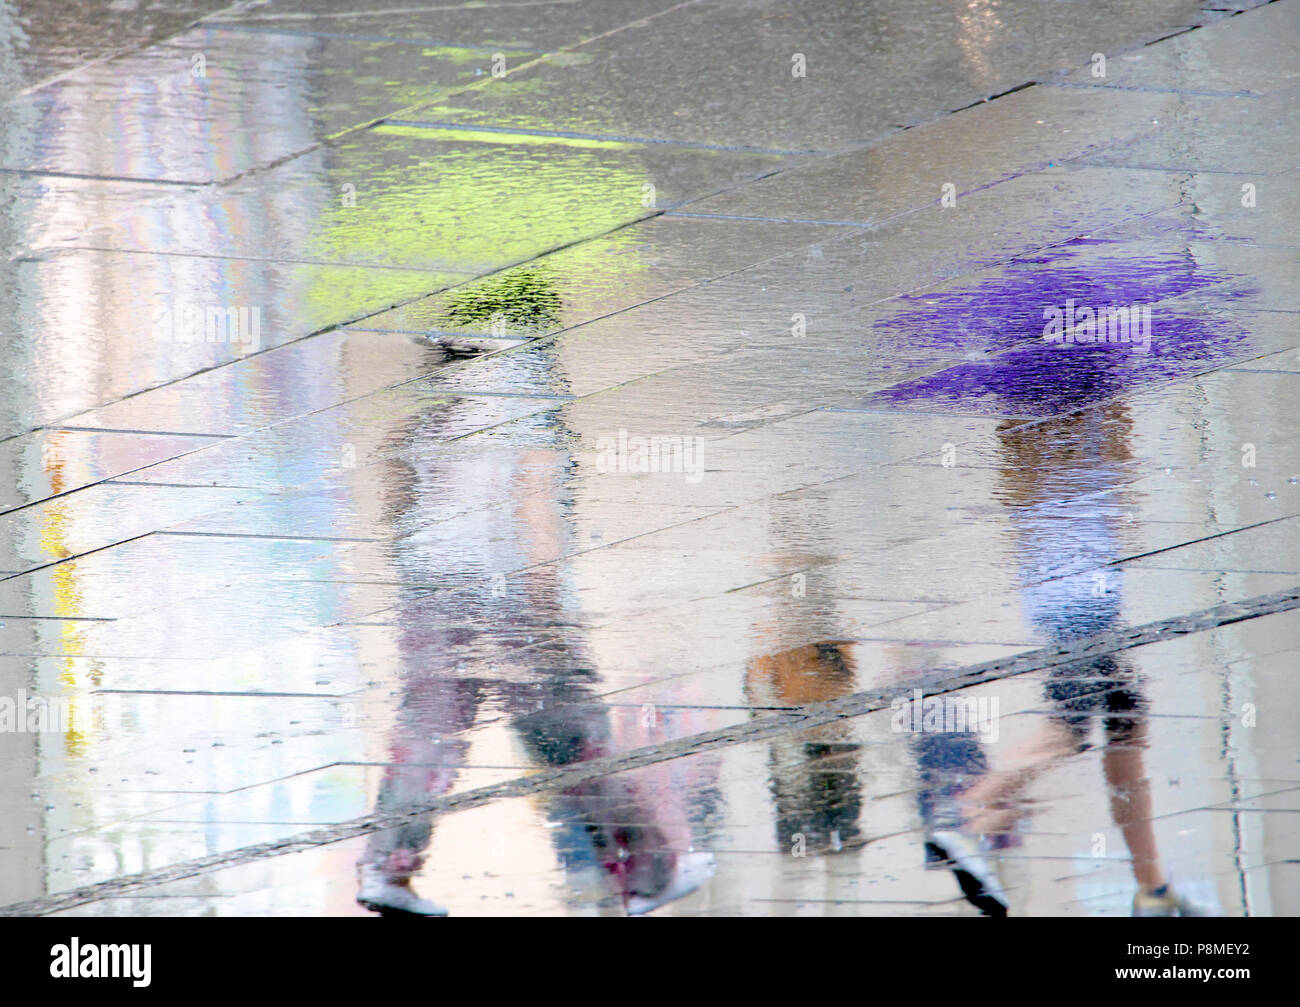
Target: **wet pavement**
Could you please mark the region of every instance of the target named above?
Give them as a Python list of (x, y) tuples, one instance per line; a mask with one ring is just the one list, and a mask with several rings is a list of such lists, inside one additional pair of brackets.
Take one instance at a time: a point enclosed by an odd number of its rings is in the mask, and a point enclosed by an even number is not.
[(1300, 655), (1300, 196), (1300, 3), (943, 2), (573, 0), (424, 6), (348, 0), (50, 4), (0, 0), (0, 470), (0, 915), (503, 915), (1292, 915), (1300, 913), (1300, 776), (1294, 667)]

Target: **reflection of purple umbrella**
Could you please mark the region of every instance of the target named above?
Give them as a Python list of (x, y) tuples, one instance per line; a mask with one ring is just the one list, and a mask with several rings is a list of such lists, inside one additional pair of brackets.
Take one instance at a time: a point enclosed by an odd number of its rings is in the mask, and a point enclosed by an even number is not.
[[(1179, 295), (1224, 283), (1230, 275), (1196, 262), (1187, 252), (1174, 249), (1140, 255), (1085, 254), (1097, 246), (1119, 243), (1097, 239), (1077, 239), (1035, 259), (1020, 260), (1009, 269), (961, 291), (906, 295), (907, 308), (875, 325), (911, 348), (967, 357), (967, 361), (931, 375), (895, 385), (871, 395), (872, 404), (943, 403), (973, 409), (992, 395), (991, 411), (1021, 415), (1050, 415), (1089, 404), (1136, 384), (1193, 373), (1229, 360), (1246, 336), (1238, 327), (1193, 305), (1157, 304)], [(1100, 316), (1109, 308), (1152, 305), (1149, 353), (1129, 343), (1055, 343), (1044, 340), (1045, 313), (1069, 304), (1091, 307)], [(1245, 295), (1239, 288), (1221, 292), (1225, 301)]]

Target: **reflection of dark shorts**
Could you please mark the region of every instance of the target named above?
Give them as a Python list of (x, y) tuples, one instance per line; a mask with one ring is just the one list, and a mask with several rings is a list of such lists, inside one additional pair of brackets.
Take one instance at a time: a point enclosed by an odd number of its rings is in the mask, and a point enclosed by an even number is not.
[(1123, 743), (1132, 739), (1139, 727), (1148, 707), (1134, 672), (1111, 656), (1059, 666), (1051, 672), (1045, 691), (1054, 706), (1053, 718), (1067, 728), (1082, 750), (1087, 748), (1087, 740), (1093, 720), (1102, 716), (1107, 741)]

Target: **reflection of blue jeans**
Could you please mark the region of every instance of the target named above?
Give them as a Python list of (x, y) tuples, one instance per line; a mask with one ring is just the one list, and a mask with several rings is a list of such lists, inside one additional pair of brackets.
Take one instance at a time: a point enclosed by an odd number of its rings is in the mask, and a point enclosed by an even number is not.
[(917, 795), (922, 823), (929, 830), (960, 829), (963, 823), (958, 798), (973, 781), (987, 772), (987, 760), (983, 745), (975, 732), (953, 732), (949, 733), (921, 733), (916, 736), (915, 743), (921, 787)]

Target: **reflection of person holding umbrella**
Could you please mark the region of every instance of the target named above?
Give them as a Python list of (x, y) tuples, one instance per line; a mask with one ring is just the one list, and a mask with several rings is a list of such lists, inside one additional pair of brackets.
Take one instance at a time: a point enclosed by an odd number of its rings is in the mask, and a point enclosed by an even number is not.
[[(1066, 643), (1105, 632), (1121, 625), (1120, 573), (1064, 576), (1064, 562), (1079, 570), (1099, 570), (1122, 553), (1114, 530), (1121, 502), (1110, 492), (1129, 457), (1125, 439), (1130, 426), (1126, 416), (1116, 408), (1102, 424), (1096, 415), (1074, 414), (1047, 425), (1032, 425), (1002, 436), (1007, 461), (1002, 470), (1005, 497), (1022, 559), (1023, 597), (1032, 624), (1054, 642)], [(1089, 748), (1093, 721), (1101, 720), (1104, 742), (1102, 761), (1113, 818), (1128, 848), (1138, 889), (1133, 902), (1134, 915), (1196, 915), (1196, 908), (1171, 890), (1160, 862), (1152, 821), (1152, 803), (1142, 750), (1148, 746), (1147, 703), (1131, 667), (1119, 656), (1107, 656), (1054, 668), (1045, 689), (1053, 713), (1033, 741), (1013, 754), (1009, 764), (975, 782), (960, 796), (966, 818), (960, 831), (940, 835), (935, 844), (956, 864), (969, 864), (996, 885), (983, 856), (1013, 830), (1021, 814), (1017, 797), (1056, 762)]]
[[(1088, 748), (1093, 720), (1101, 719), (1105, 741), (1102, 760), (1113, 816), (1129, 849), (1138, 890), (1133, 903), (1134, 915), (1191, 915), (1198, 910), (1171, 890), (1160, 864), (1151, 816), (1151, 796), (1142, 753), (1148, 742), (1145, 698), (1131, 668), (1122, 657), (1109, 656), (1054, 668), (1045, 690), (1053, 713), (1034, 740), (1010, 756), (1009, 763), (971, 783), (958, 798), (963, 812), (960, 827), (935, 831), (930, 836), (931, 849), (953, 865), (967, 897), (977, 905), (988, 899), (1007, 905), (989, 856), (1009, 841), (1021, 812), (1017, 800), (1026, 787), (1059, 761)], [(1113, 492), (1129, 458), (1126, 442), (1129, 423), (1123, 413), (1113, 409), (1102, 423), (1097, 415), (1075, 414), (1056, 421), (1004, 433), (1003, 496), (1021, 555), (1023, 597), (1031, 623), (1052, 641), (1064, 643), (1100, 634), (1120, 625), (1120, 573), (1069, 574), (1071, 570), (1100, 572), (1122, 552), (1115, 532), (1121, 502)]]
[[(1001, 502), (1006, 505), (1020, 559), (1023, 598), (1030, 622), (1053, 642), (1070, 642), (1120, 626), (1122, 574), (1107, 567), (1124, 553), (1119, 542), (1120, 490), (1131, 459), (1127, 442), (1131, 423), (1121, 407), (1074, 413), (1141, 383), (1191, 372), (1213, 358), (1223, 359), (1242, 334), (1204, 317), (1164, 317), (1147, 354), (1134, 355), (1125, 344), (1093, 343), (1054, 345), (1041, 341), (1043, 306), (1067, 304), (1147, 304), (1218, 283), (1228, 278), (1181, 252), (1137, 258), (1101, 255), (1105, 239), (1080, 239), (965, 290), (916, 297), (917, 305), (880, 324), (918, 346), (958, 349), (970, 360), (980, 348), (992, 355), (886, 389), (880, 396), (891, 403), (989, 404), (1001, 416), (1055, 416), (1049, 423), (1004, 426)], [(929, 852), (953, 867), (966, 897), (987, 912), (1004, 916), (1008, 904), (991, 862), (997, 849), (1013, 841), (1023, 790), (1059, 761), (1088, 748), (1092, 721), (1100, 719), (1106, 744), (1101, 757), (1113, 815), (1130, 853), (1137, 890), (1133, 904), (1134, 915), (1193, 915), (1199, 910), (1171, 889), (1160, 863), (1151, 817), (1151, 794), (1143, 757), (1148, 738), (1145, 697), (1126, 660), (1113, 656), (1056, 668), (1045, 690), (1052, 714), (1037, 737), (996, 770), (961, 779), (950, 795), (944, 820), (929, 823)], [(962, 345), (953, 347), (953, 333), (961, 333)]]

